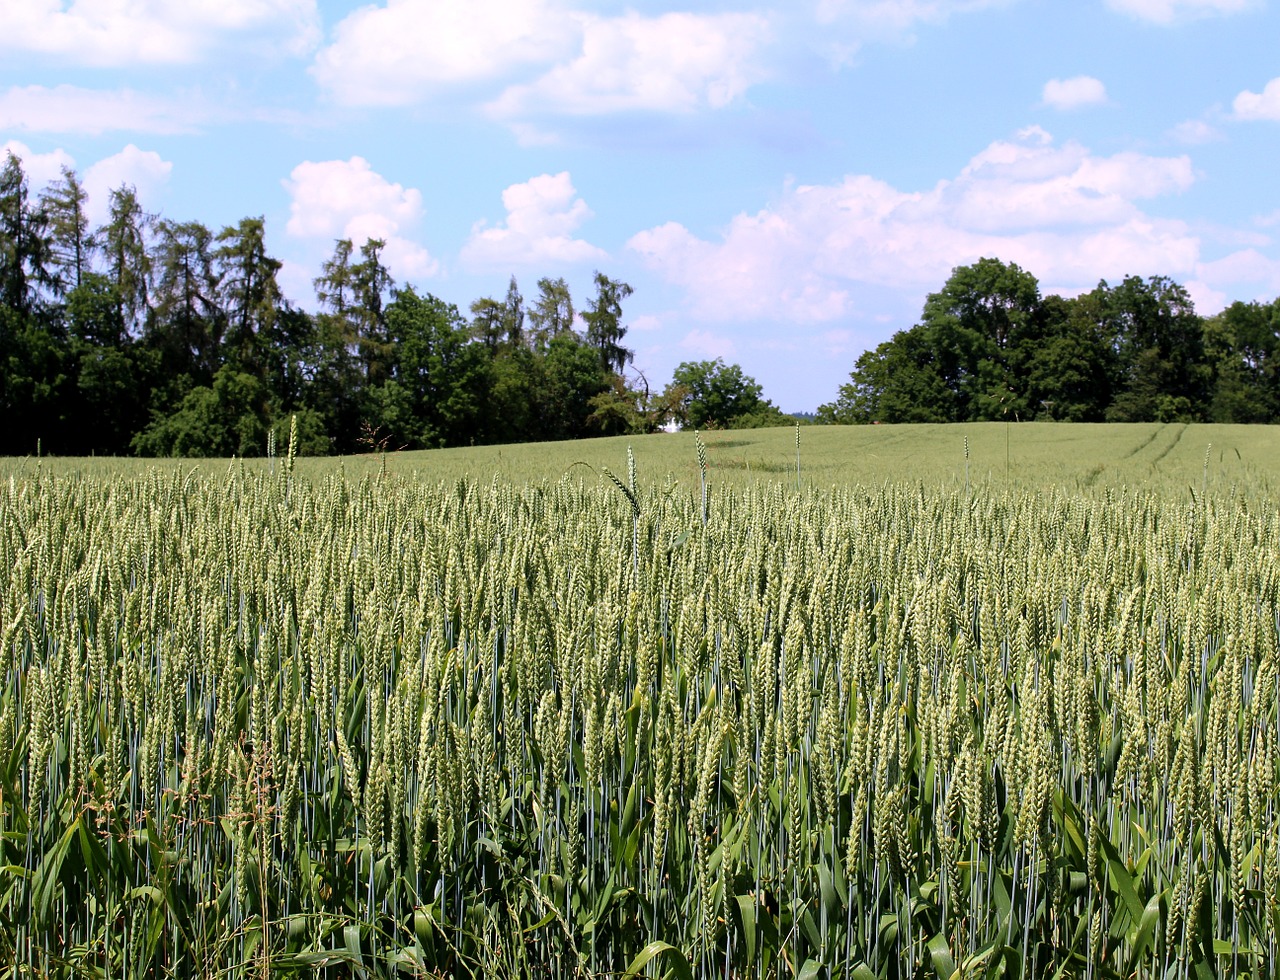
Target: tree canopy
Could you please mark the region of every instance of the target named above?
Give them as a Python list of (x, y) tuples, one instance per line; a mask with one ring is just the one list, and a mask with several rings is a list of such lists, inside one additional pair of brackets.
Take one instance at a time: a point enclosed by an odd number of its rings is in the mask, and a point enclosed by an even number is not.
[(1013, 264), (985, 257), (974, 264), (956, 268), (941, 290), (928, 296), (919, 323), (862, 354), (834, 402), (819, 407), (820, 421), (845, 423), (987, 421), (992, 420), (1273, 422), (1280, 412), (1276, 371), (1269, 357), (1280, 342), (1280, 303), (1236, 303), (1214, 318), (1199, 317), (1185, 288), (1165, 277), (1126, 277), (1114, 287), (1102, 280), (1095, 289), (1074, 298), (1041, 295), (1035, 276)]
[(712, 361), (684, 362), (675, 369), (672, 382), (666, 391), (676, 407), (676, 415), (684, 425), (697, 429), (716, 428), (750, 428), (792, 423), (793, 419), (782, 414), (773, 404), (763, 397), (763, 390), (753, 377), (746, 376), (738, 364), (726, 365), (720, 357)]

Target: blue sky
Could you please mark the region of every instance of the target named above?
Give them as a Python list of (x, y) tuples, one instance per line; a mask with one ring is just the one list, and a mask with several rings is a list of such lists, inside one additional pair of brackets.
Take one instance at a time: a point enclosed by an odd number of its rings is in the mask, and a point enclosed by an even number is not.
[(383, 237), (394, 277), (459, 305), (504, 293), (511, 274), (531, 299), (539, 276), (566, 277), (583, 308), (596, 269), (635, 287), (624, 311), (637, 366), (659, 387), (681, 361), (721, 357), (740, 364), (785, 411), (811, 410), (834, 397), (860, 352), (915, 322), (924, 299), (958, 266), (992, 255), (1034, 272), (1044, 292), (1073, 294), (1129, 274), (1170, 276), (1188, 287), (1200, 312), (1280, 294), (1280, 8), (1267, 0), (836, 0), (591, 3), (584, 0), (387, 0), (365, 5), (321, 0), (0, 0), (0, 143), (22, 158), (35, 191), (68, 164), (83, 178), (99, 215), (111, 187), (133, 183), (148, 210), (214, 228), (263, 214), (288, 296), (311, 307), (310, 283), (337, 237)]

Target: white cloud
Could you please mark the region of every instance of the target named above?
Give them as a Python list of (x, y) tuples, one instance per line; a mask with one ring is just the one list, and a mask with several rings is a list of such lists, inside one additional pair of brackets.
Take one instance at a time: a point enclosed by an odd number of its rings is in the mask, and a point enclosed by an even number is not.
[(976, 12), (984, 9), (1006, 5), (1014, 0), (818, 0), (813, 8), (815, 17), (823, 32), (817, 46), (836, 67), (851, 62), (862, 46), (868, 42), (902, 43), (914, 41), (914, 29), (919, 25), (941, 25), (954, 15)]
[(281, 268), (277, 274), (277, 281), (284, 295), (294, 302), (299, 303), (308, 308), (314, 296), (313, 282), (317, 269), (309, 264), (285, 258), (281, 260)]
[(909, 30), (918, 23), (942, 23), (954, 14), (970, 12), (1004, 4), (1008, 0), (819, 0), (816, 6), (816, 16), (820, 23), (829, 24), (841, 21), (849, 21), (876, 32), (899, 34)]
[(589, 115), (623, 111), (688, 112), (703, 108), (720, 109), (740, 98), (765, 73), (756, 62), (757, 51), (770, 34), (768, 21), (760, 15), (735, 13), (711, 15), (672, 12), (653, 18), (630, 12), (613, 19), (581, 14), (582, 48), (578, 58), (557, 66), (532, 83), (510, 86), (489, 108), (494, 114), (504, 117), (552, 113)]
[(1062, 80), (1052, 79), (1045, 84), (1042, 95), (1043, 104), (1061, 110), (1071, 110), (1087, 106), (1104, 104), (1108, 101), (1104, 84), (1096, 78), (1083, 75)]
[(1205, 120), (1184, 120), (1172, 128), (1168, 134), (1173, 140), (1186, 145), (1201, 145), (1221, 140), (1223, 137), (1220, 131)]
[(1270, 258), (1253, 248), (1248, 248), (1231, 253), (1219, 259), (1201, 264), (1197, 270), (1199, 277), (1220, 284), (1241, 284), (1258, 283), (1264, 285), (1272, 297), (1280, 290), (1280, 260)]
[(1270, 80), (1260, 94), (1247, 90), (1238, 94), (1232, 103), (1236, 119), (1280, 121), (1280, 77)]
[[(87, 195), (86, 212), (93, 225), (105, 221), (109, 213), (110, 192), (124, 185), (133, 186), (141, 202), (155, 201), (167, 183), (173, 165), (152, 151), (144, 151), (130, 143), (118, 153), (98, 161), (80, 174), (81, 184)], [(63, 168), (75, 169), (75, 161), (66, 151), (59, 149), (43, 154), (34, 153), (24, 144), (10, 139), (0, 149), (0, 159), (11, 152), (21, 161), (31, 193), (38, 193), (47, 185), (60, 179)]]
[(27, 145), (15, 140), (8, 140), (0, 148), (0, 167), (7, 160), (8, 154), (12, 153), (20, 162), (28, 183), (29, 192), (36, 192), (45, 185), (60, 178), (63, 167), (74, 168), (74, 159), (62, 149), (42, 154), (32, 151)]
[(593, 214), (573, 186), (568, 171), (554, 175), (544, 174), (505, 189), (501, 197), (507, 213), (506, 221), (494, 227), (486, 227), (484, 222), (477, 223), (462, 250), (462, 259), (469, 264), (479, 266), (507, 266), (533, 264), (573, 264), (606, 258), (606, 253), (582, 239), (573, 238), (572, 233)]
[(317, 162), (305, 161), (294, 168), (289, 178), (282, 182), (291, 197), (291, 216), (286, 226), (287, 234), (296, 237), (328, 240), (350, 239), (357, 248), (370, 238), (382, 239), (386, 244), (382, 254), (384, 262), (397, 278), (404, 280), (434, 276), (439, 270), (438, 262), (424, 248), (407, 237), (420, 221), (423, 213), (422, 199), (419, 190), (390, 182), (373, 170), (366, 159), (354, 155), (351, 159)]
[(87, 212), (92, 222), (99, 223), (105, 221), (109, 213), (110, 192), (124, 185), (133, 186), (141, 203), (153, 202), (159, 197), (167, 183), (173, 167), (172, 163), (164, 160), (155, 151), (144, 151), (130, 143), (123, 150), (92, 165), (82, 174), (82, 182), (88, 196)]
[(635, 234), (628, 244), (667, 280), (685, 287), (692, 312), (706, 321), (773, 319), (796, 322), (827, 322), (853, 312), (853, 288), (927, 292), (944, 282), (952, 268), (990, 255), (1018, 263), (1042, 279), (1067, 286), (1092, 286), (1100, 278), (1136, 273), (1184, 274), (1195, 269), (1201, 243), (1182, 222), (1148, 216), (1135, 202), (1181, 191), (1195, 180), (1189, 160), (1125, 153), (1099, 158), (1077, 144), (1054, 145), (1045, 131), (1033, 127), (1012, 140), (996, 142), (974, 157), (958, 176), (923, 192), (906, 192), (867, 175), (851, 175), (836, 184), (788, 187), (777, 202), (754, 215), (738, 214), (715, 242), (704, 240), (674, 222)]
[(697, 355), (709, 358), (722, 358), (729, 359), (736, 355), (737, 349), (733, 340), (729, 337), (702, 330), (693, 329), (679, 343), (680, 347)]
[(334, 28), (334, 42), (319, 53), (313, 71), (318, 82), (344, 104), (401, 105), (418, 101), (440, 87), (499, 78), (516, 68), (549, 64), (570, 52), (580, 32), (576, 21), (553, 0), (468, 0), (464, 2), (433, 2), (429, 0), (388, 0), (387, 5), (362, 7), (346, 17)]
[(1224, 292), (1215, 289), (1201, 280), (1193, 279), (1187, 281), (1184, 285), (1197, 313), (1204, 316), (1209, 316), (1221, 311), (1227, 304), (1227, 296)]
[(1259, 7), (1259, 0), (1108, 0), (1108, 7), (1138, 19), (1164, 25), (1207, 16), (1235, 14)]
[(822, 332), (817, 339), (823, 350), (832, 355), (840, 355), (857, 351), (855, 336), (852, 331), (845, 329), (833, 329)]
[(79, 63), (113, 66), (141, 63), (186, 63), (200, 59), (221, 42), (234, 36), (240, 53), (256, 40), (282, 45), (293, 54), (303, 52), (318, 39), (318, 16), (314, 0), (132, 0), (71, 0), (0, 0), (1, 47), (63, 57)]
[(66, 85), (49, 88), (34, 85), (12, 88), (0, 95), (0, 129), (7, 128), (39, 132), (100, 134), (112, 130), (125, 130), (158, 133), (192, 132), (193, 117), (200, 113), (191, 106), (125, 89), (113, 91), (87, 89)]
[(1197, 311), (1203, 315), (1211, 315), (1227, 307), (1230, 298), (1253, 298), (1263, 302), (1271, 302), (1280, 292), (1280, 258), (1270, 258), (1254, 247), (1237, 250), (1214, 260), (1199, 263), (1195, 271), (1195, 278), (1188, 281), (1186, 285), (1193, 298)]

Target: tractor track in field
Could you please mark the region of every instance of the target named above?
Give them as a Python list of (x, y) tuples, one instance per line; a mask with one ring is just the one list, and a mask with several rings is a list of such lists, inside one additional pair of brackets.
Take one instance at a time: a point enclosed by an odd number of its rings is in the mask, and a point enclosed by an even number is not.
[(1153, 459), (1151, 464), (1154, 469), (1177, 445), (1189, 427), (1189, 423), (1183, 423), (1181, 428), (1175, 437), (1169, 445)]
[(1130, 459), (1152, 444), (1162, 432), (1166, 429), (1168, 424), (1166, 423), (1154, 428), (1149, 436), (1123, 456), (1122, 459)]

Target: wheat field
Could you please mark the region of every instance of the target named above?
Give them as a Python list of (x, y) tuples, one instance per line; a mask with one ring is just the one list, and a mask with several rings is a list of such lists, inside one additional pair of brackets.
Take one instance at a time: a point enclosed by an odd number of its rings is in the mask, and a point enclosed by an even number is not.
[[(1280, 510), (1263, 443), (1155, 426), (1109, 434), (1119, 448), (1067, 473), (1004, 472), (1000, 426), (927, 433), (912, 455), (934, 462), (935, 477), (824, 480), (820, 430), (767, 434), (773, 442), (723, 446), (739, 433), (668, 436), (671, 460), (622, 444), (577, 444), (557, 473), (519, 479), (401, 458), (146, 466), (11, 460), (0, 491), (0, 977), (620, 977), (1272, 977), (1280, 928), (1277, 731)], [(776, 468), (728, 466), (734, 449)]]

